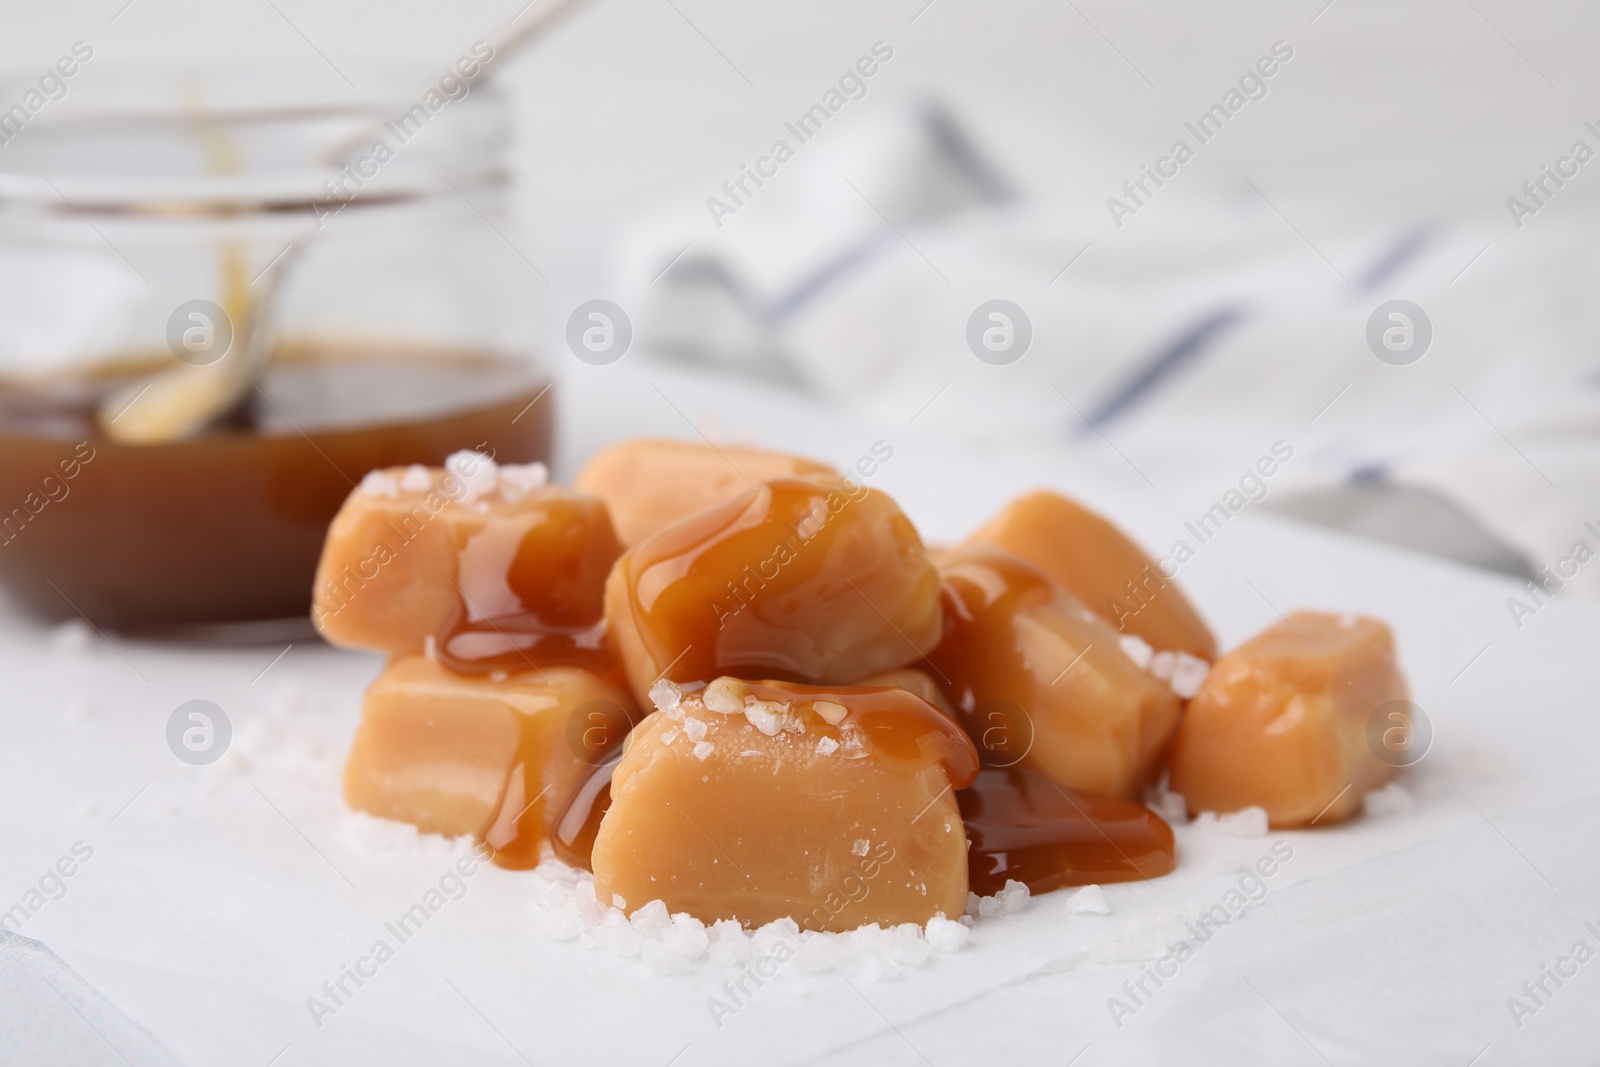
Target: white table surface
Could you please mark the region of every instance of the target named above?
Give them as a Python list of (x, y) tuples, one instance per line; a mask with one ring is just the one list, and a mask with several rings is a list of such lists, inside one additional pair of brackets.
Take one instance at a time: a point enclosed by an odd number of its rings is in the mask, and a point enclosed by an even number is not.
[[(530, 930), (526, 874), (488, 869), (320, 1030), (305, 1003), (444, 871), (452, 856), (437, 848), (374, 852), (347, 826), (339, 796), (340, 765), (378, 658), (301, 642), (220, 650), (50, 630), (10, 614), (0, 617), (0, 907), (7, 907), (80, 839), (95, 853), (20, 932), (45, 944), (181, 1063), (551, 1063), (1217, 1063), (1592, 1063), (1600, 998), (1600, 964), (1587, 965), (1518, 1029), (1506, 1005), (1522, 986), (1600, 925), (1600, 791), (1594, 784), (1600, 609), (1558, 599), (1517, 630), (1506, 608), (1511, 581), (1246, 511), (1200, 551), (1180, 577), (1228, 646), (1299, 606), (1367, 612), (1392, 621), (1415, 696), (1436, 730), (1432, 752), (1402, 778), (1418, 810), (1323, 830), (1245, 839), (1180, 828), (1180, 870), (1152, 883), (1106, 887), (1110, 916), (1069, 915), (1063, 893), (1037, 898), (1022, 915), (979, 923), (967, 948), (889, 980), (786, 974), (719, 1030), (705, 1003), (734, 972), (704, 964), (670, 978), (580, 944), (543, 942)], [(691, 433), (688, 421), (845, 461), (882, 437), (896, 448), (880, 477), (934, 541), (958, 536), (1009, 495), (1040, 483), (1067, 487), (1117, 515), (1149, 545), (1176, 534), (1183, 507), (1099, 476), (1088, 461), (959, 450), (903, 427), (859, 427), (781, 398), (639, 361), (569, 376), (561, 393), (568, 461), (608, 438), (635, 432)], [(1295, 849), (1262, 903), (1222, 930), (1138, 1013), (1115, 1027), (1107, 1004), (1184, 921), (1218, 900), (1248, 864), (1282, 838)], [(210, 768), (180, 764), (166, 747), (164, 725), (176, 705), (200, 697), (220, 704), (234, 723), (233, 751)], [(40, 1024), (45, 1044), (88, 1062), (121, 1062), (80, 1017), (60, 1011)], [(34, 1061), (14, 1031), (0, 1060)]]

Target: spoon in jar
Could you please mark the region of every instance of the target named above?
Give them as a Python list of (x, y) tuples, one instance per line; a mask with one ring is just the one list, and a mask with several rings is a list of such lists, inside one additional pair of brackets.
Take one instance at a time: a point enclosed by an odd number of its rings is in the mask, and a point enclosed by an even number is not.
[[(189, 438), (239, 410), (270, 361), (274, 313), (284, 276), (315, 237), (311, 234), (295, 239), (255, 281), (246, 281), (243, 249), (235, 242), (225, 242), (221, 250), (223, 322), (215, 322), (206, 310), (195, 310), (173, 328), (180, 331), (172, 350), (183, 349), (179, 364), (130, 383), (106, 396), (98, 410), (99, 430), (112, 440), (132, 444), (157, 444)], [(544, 34), (584, 0), (544, 0), (522, 25), (510, 28), (493, 46), (478, 81), (488, 81), (510, 59)], [(233, 169), (232, 152), (209, 125), (201, 135), (215, 174)], [(337, 169), (381, 134), (381, 125), (341, 143), (328, 157)], [(263, 287), (257, 296), (251, 289), (259, 283)]]

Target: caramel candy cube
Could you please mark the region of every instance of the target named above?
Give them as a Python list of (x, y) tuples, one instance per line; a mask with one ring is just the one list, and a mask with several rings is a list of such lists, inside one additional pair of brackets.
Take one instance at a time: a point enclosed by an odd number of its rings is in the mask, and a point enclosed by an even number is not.
[(1214, 636), (1177, 586), (1139, 546), (1106, 519), (1059, 494), (1041, 490), (1017, 498), (968, 539), (967, 544), (983, 543), (999, 547), (1030, 562), (1121, 632), (1138, 636), (1158, 651), (1182, 652), (1212, 662), (1218, 653)]
[(653, 681), (704, 682), (723, 674), (781, 678), (816, 684), (844, 684), (917, 662), (938, 643), (941, 628), (939, 578), (910, 522), (887, 495), (841, 478), (820, 477), (771, 480), (663, 530), (629, 550), (614, 566), (606, 585), (606, 616), (630, 684), (643, 706)]
[[(1173, 745), (1170, 788), (1183, 795), (1191, 811), (1230, 812), (1254, 805), (1265, 809), (1273, 828), (1333, 824), (1361, 810), (1364, 794), (1390, 779), (1404, 761), (1381, 759), (1368, 731), (1373, 716), (1388, 703), (1408, 700), (1408, 688), (1397, 663), (1392, 631), (1377, 619), (1298, 611), (1222, 657), (1190, 704)], [(1380, 720), (1378, 736), (1391, 724)]]
[(598, 637), (583, 635), (602, 624), (604, 579), (620, 550), (603, 503), (593, 497), (545, 484), (544, 466), (502, 467), (480, 454), (456, 453), (443, 470), (418, 466), (374, 471), (351, 493), (330, 526), (315, 580), (313, 618), (324, 637), (335, 645), (376, 650), (399, 656), (423, 653), (431, 639), (443, 647), (462, 631), (457, 663), (510, 656), (496, 667), (526, 667), (540, 657), (525, 654), (537, 644), (563, 638), (568, 646), (597, 645)]
[(512, 866), (535, 864), (555, 805), (603, 752), (588, 752), (585, 735), (595, 714), (614, 719), (629, 715), (632, 705), (629, 696), (582, 668), (553, 666), (512, 675), (500, 681), (455, 673), (424, 656), (394, 660), (366, 693), (361, 721), (345, 769), (344, 796), (351, 808), (384, 818), (411, 823), (423, 831), (455, 836), (479, 834)]
[(630, 547), (683, 518), (742, 494), (754, 484), (774, 478), (837, 473), (825, 464), (785, 454), (735, 446), (720, 446), (661, 439), (635, 439), (606, 448), (592, 457), (575, 479), (573, 487), (601, 498), (607, 505), (622, 543)]
[(888, 688), (832, 688), (720, 678), (696, 694), (663, 682), (654, 689), (660, 709), (635, 731), (611, 781), (611, 804), (600, 824), (592, 854), (596, 895), (603, 902), (619, 896), (630, 910), (660, 898), (671, 912), (685, 911), (706, 922), (730, 918), (754, 927), (788, 916), (808, 930), (849, 930), (864, 924), (925, 923), (936, 915), (961, 916), (967, 901), (967, 842), (953, 790), (971, 784), (978, 772), (977, 754), (964, 734), (944, 715), (904, 690)]
[(1180, 701), (1167, 685), (1135, 664), (1123, 650), (1126, 638), (1026, 561), (986, 544), (959, 549), (940, 566), (946, 592), (945, 637), (929, 660), (929, 668), (951, 696), (958, 717), (989, 766), (1004, 767), (1025, 762), (1068, 789), (1137, 799), (1154, 776), (1180, 715)]

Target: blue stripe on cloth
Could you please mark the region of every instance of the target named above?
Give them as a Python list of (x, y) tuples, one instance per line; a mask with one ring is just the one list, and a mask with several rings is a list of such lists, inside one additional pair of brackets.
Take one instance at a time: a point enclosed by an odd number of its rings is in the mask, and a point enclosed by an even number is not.
[(1085, 436), (1099, 430), (1148, 397), (1159, 385), (1197, 357), (1219, 336), (1244, 317), (1244, 308), (1236, 306), (1216, 310), (1196, 323), (1161, 350), (1132, 375), (1105, 400), (1086, 416), (1076, 432), (1078, 436)]

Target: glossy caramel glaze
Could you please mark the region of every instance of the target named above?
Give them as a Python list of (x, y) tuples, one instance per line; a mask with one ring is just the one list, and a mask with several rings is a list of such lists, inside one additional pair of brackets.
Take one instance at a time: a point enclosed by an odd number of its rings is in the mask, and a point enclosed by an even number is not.
[(988, 765), (1004, 767), (1026, 762), (1064, 786), (1098, 794), (1137, 798), (1154, 774), (1179, 718), (1181, 704), (1165, 683), (1138, 668), (1120, 648), (1120, 635), (1036, 567), (1011, 554), (983, 544), (958, 549), (939, 565), (945, 588), (944, 637), (925, 667), (945, 686), (959, 721), (977, 744)]
[(986, 897), (1002, 890), (1007, 880), (1021, 881), (1036, 895), (1061, 887), (1150, 879), (1170, 872), (1177, 862), (1172, 829), (1155, 813), (1135, 802), (1063, 789), (1041, 773), (1025, 767), (981, 770), (972, 786), (956, 794), (969, 841), (969, 879), (971, 891)]
[(911, 523), (885, 494), (834, 477), (782, 478), (758, 484), (738, 498), (680, 521), (632, 548), (614, 568), (606, 591), (607, 613), (635, 694), (641, 701), (658, 676), (677, 682), (707, 681), (723, 674), (825, 684), (845, 683), (916, 662), (937, 643), (940, 631), (939, 579)]
[[(808, 734), (824, 736), (842, 744), (853, 730), (868, 755), (888, 767), (911, 772), (938, 762), (955, 789), (973, 783), (979, 772), (978, 753), (965, 733), (937, 708), (915, 694), (898, 687), (828, 687), (769, 681), (736, 683), (749, 697), (784, 705), (791, 713), (803, 716)], [(598, 766), (573, 785), (557, 809), (551, 832), (552, 844), (559, 859), (590, 870), (593, 844), (610, 801), (610, 782), (620, 756)], [(844, 708), (842, 718), (836, 712), (826, 717), (814, 709), (818, 701)], [(691, 702), (703, 695), (703, 688), (689, 693)], [(710, 718), (718, 713), (698, 709), (697, 713)]]
[(557, 858), (572, 866), (592, 871), (592, 851), (602, 820), (610, 806), (612, 776), (616, 768), (616, 760), (594, 768), (571, 791), (552, 826), (551, 843)]
[[(757, 700), (786, 704), (794, 713), (810, 713), (806, 729), (840, 741), (853, 726), (861, 731), (868, 754), (886, 764), (911, 771), (938, 761), (955, 789), (962, 789), (973, 783), (979, 771), (979, 754), (967, 734), (932, 704), (904, 688), (883, 686), (819, 686), (785, 682), (741, 682), (744, 689)], [(814, 707), (822, 702), (844, 707), (844, 718), (838, 723), (828, 722)]]
[(461, 600), (459, 617), (438, 637), (439, 660), (463, 674), (515, 670), (549, 664), (577, 665), (609, 677), (618, 676), (614, 658), (607, 647), (603, 600), (606, 576), (622, 549), (599, 499), (554, 489), (533, 498), (513, 514), (490, 520), (458, 547), (456, 588)]
[(1180, 650), (1208, 661), (1216, 660), (1217, 642), (1193, 606), (1168, 574), (1123, 532), (1106, 519), (1062, 495), (1041, 489), (1015, 499), (968, 539), (967, 544), (987, 543), (1015, 554), (1044, 571), (1056, 583), (1121, 632), (1140, 636), (1157, 651)]

